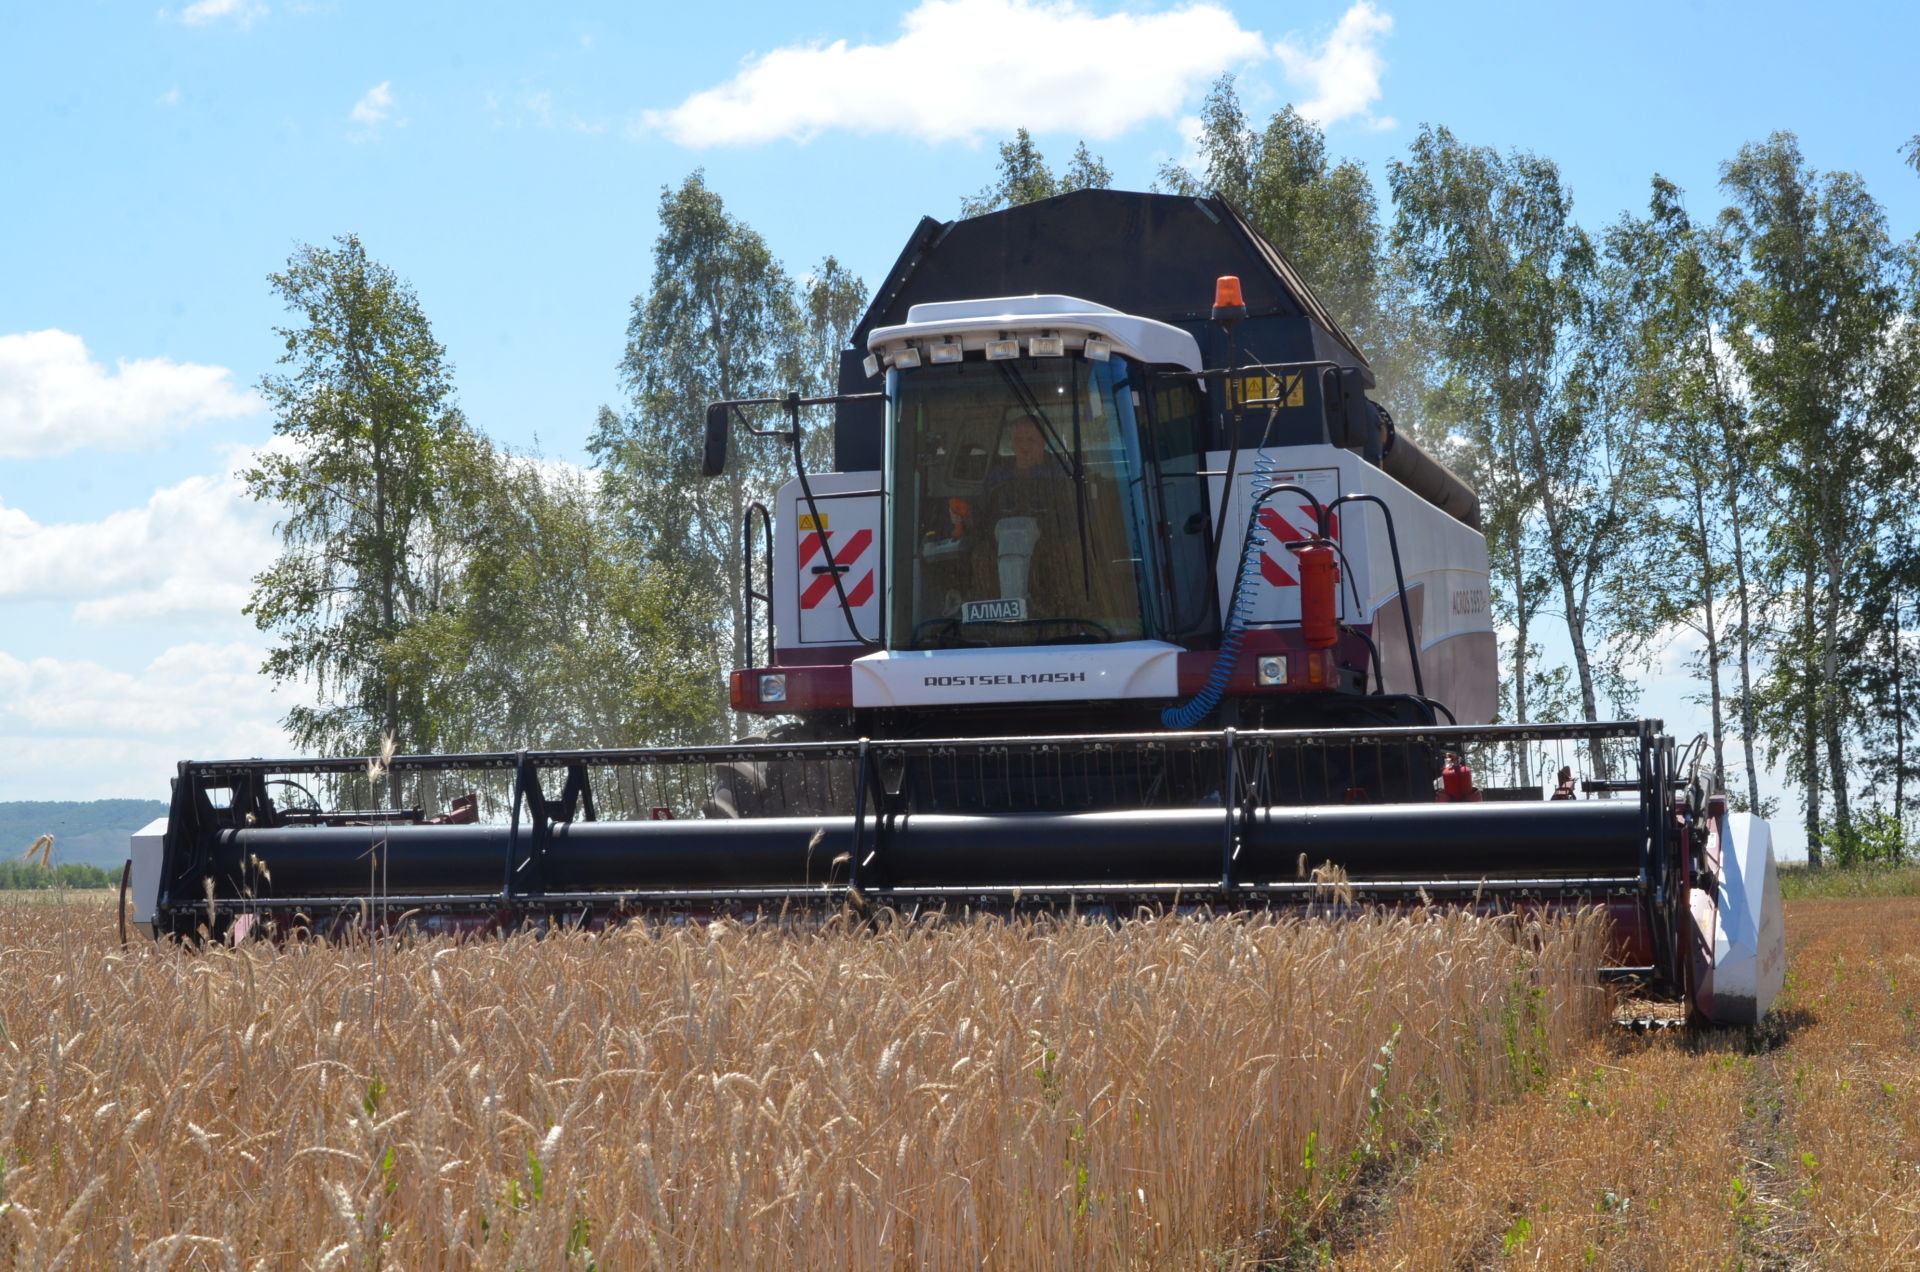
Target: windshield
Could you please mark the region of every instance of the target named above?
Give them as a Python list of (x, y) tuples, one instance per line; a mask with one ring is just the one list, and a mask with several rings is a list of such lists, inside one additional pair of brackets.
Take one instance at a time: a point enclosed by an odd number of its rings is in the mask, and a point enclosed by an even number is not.
[(1141, 600), (1147, 545), (1144, 490), (1127, 362), (1118, 356), (1102, 362), (1072, 357), (963, 362), (897, 371), (890, 406), (892, 493), (891, 645), (898, 649), (1106, 642), (1146, 636)]

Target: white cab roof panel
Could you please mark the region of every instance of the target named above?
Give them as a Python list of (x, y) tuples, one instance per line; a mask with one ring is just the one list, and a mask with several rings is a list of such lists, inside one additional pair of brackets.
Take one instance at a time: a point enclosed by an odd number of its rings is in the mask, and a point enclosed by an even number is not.
[(907, 323), (875, 329), (868, 338), (869, 351), (882, 358), (910, 342), (916, 345), (957, 339), (970, 349), (1002, 332), (1055, 332), (1065, 337), (1070, 346), (1081, 344), (1089, 336), (1109, 341), (1122, 354), (1146, 363), (1175, 364), (1190, 370), (1201, 370), (1200, 350), (1192, 335), (1178, 328), (1155, 320), (1128, 315), (1096, 303), (1062, 295), (1035, 295), (919, 304), (910, 307)]

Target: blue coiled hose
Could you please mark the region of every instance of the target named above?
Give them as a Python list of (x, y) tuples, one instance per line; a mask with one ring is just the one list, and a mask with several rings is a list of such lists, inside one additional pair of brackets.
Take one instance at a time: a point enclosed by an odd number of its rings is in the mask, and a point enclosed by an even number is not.
[(1261, 552), (1267, 539), (1260, 526), (1258, 502), (1274, 471), (1274, 462), (1263, 447), (1256, 451), (1251, 480), (1251, 498), (1255, 501), (1242, 547), (1219, 650), (1208, 678), (1200, 690), (1187, 703), (1163, 709), (1161, 723), (1169, 729), (1184, 730), (1193, 728), (1215, 711), (1235, 670), (1255, 601)]

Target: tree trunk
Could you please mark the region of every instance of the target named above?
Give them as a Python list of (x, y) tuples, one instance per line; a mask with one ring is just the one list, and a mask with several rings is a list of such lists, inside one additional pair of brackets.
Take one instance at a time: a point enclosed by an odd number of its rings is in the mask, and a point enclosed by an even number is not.
[(1851, 817), (1846, 757), (1841, 727), (1841, 684), (1839, 662), (1839, 633), (1842, 579), (1838, 553), (1830, 548), (1824, 554), (1826, 569), (1826, 590), (1822, 628), (1819, 689), (1820, 721), (1827, 754), (1828, 782), (1833, 798), (1836, 842), (1842, 854), (1850, 854), (1855, 846)]
[(1905, 803), (1904, 716), (1905, 712), (1903, 682), (1904, 641), (1900, 623), (1900, 598), (1896, 588), (1891, 607), (1892, 645), (1892, 683), (1895, 710), (1894, 717), (1895, 747), (1894, 780), (1894, 803), (1893, 807), (1899, 857), (1903, 859), (1905, 854), (1904, 807)]
[(1737, 638), (1740, 677), (1739, 696), (1740, 725), (1749, 810), (1758, 812), (1760, 805), (1757, 780), (1756, 733), (1753, 704), (1751, 656), (1753, 640), (1750, 597), (1739, 494), (1740, 469), (1730, 464), (1727, 483), (1728, 511), (1733, 533), (1733, 561), (1739, 617)]
[(1699, 595), (1702, 599), (1703, 611), (1702, 616), (1710, 694), (1711, 732), (1715, 779), (1719, 790), (1726, 790), (1723, 705), (1720, 666), (1721, 660), (1716, 608), (1717, 581), (1713, 567), (1711, 530), (1708, 519), (1705, 481), (1706, 473), (1696, 466), (1694, 470), (1692, 486), (1696, 528), (1701, 548)]
[[(1570, 558), (1556, 546), (1554, 557), (1567, 617), (1567, 628), (1579, 682), (1584, 720), (1591, 722), (1598, 721), (1597, 699), (1586, 637), (1585, 607), (1578, 602), (1572, 572), (1566, 563)], [(1607, 781), (1611, 776), (1604, 743), (1600, 738), (1592, 738), (1588, 745), (1590, 766), (1596, 778)]]
[[(1527, 678), (1530, 605), (1524, 589), (1524, 564), (1519, 525), (1515, 524), (1512, 548), (1516, 627), (1516, 640), (1513, 658), (1514, 676), (1514, 705), (1515, 723), (1528, 724)], [(1514, 743), (1510, 756), (1515, 768), (1515, 784), (1524, 784), (1529, 780), (1531, 762), (1530, 749), (1524, 741)]]
[[(374, 483), (374, 514), (376, 549), (380, 554), (380, 607), (384, 641), (390, 644), (397, 634), (396, 615), (397, 555), (389, 541), (387, 495), (388, 472), (384, 437), (377, 421), (372, 427)], [(390, 665), (386, 671), (381, 750), (388, 739), (397, 739), (399, 734), (398, 674)]]
[[(1801, 762), (1806, 796), (1805, 814), (1809, 864), (1817, 868), (1823, 864), (1820, 812), (1822, 777), (1819, 755), (1818, 698), (1817, 667), (1809, 660), (1804, 670), (1800, 699), (1807, 709), (1800, 723)], [(1812, 560), (1808, 560), (1803, 574), (1802, 601), (1802, 619), (1806, 630), (1812, 631), (1815, 621), (1813, 592), (1816, 576)]]

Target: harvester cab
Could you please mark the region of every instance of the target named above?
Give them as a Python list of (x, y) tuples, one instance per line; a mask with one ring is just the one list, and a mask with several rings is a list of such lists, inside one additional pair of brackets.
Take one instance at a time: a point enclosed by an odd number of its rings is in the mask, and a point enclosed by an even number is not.
[[(837, 909), (1102, 915), (1435, 903), (1502, 911), (1601, 908), (1614, 934), (1605, 976), (1629, 978), (1710, 1021), (1752, 1023), (1779, 990), (1785, 955), (1767, 823), (1729, 810), (1654, 722), (1494, 725), (1496, 659), (1487, 556), (1474, 492), (1402, 431), (1376, 401), (1369, 364), (1282, 254), (1221, 199), (1083, 191), (954, 223), (921, 222), (843, 354), (837, 393), (715, 402), (707, 413), (705, 471), (720, 477), (735, 445), (783, 445), (793, 477), (745, 512), (747, 665), (731, 672), (730, 701), (758, 736), (728, 746), (346, 759), (182, 763), (168, 818), (133, 841), (134, 918), (153, 932), (217, 939), (257, 931), (407, 925), (434, 932), (668, 916), (761, 918)], [(803, 430), (810, 408), (833, 411), (831, 471), (808, 471)]]
[[(1356, 351), (1318, 358), (1308, 338), (1264, 361), (1240, 362), (1244, 304), (1215, 305), (1185, 326), (1072, 295), (1043, 293), (915, 302), (869, 325), (857, 373), (870, 384), (827, 397), (716, 403), (709, 417), (709, 474), (720, 472), (732, 418), (792, 445), (797, 461), (802, 408), (836, 408), (836, 452), (871, 455), (873, 469), (795, 475), (760, 514), (772, 529), (753, 572), (770, 585), (742, 600), (767, 602), (765, 662), (733, 673), (735, 708), (798, 719), (817, 736), (923, 736), (1059, 720), (1074, 730), (1190, 727), (1208, 719), (1253, 726), (1486, 723), (1496, 696), (1485, 548), (1471, 491), (1406, 437), (1365, 393), (1370, 376)], [(1312, 311), (1260, 315), (1269, 332), (1313, 333)], [(786, 427), (756, 428), (745, 412), (784, 407)], [(1189, 269), (1187, 280), (1212, 292), (1216, 280)]]

